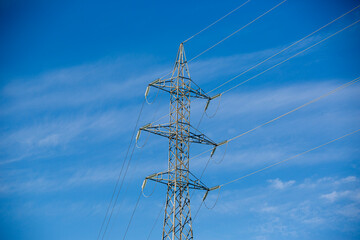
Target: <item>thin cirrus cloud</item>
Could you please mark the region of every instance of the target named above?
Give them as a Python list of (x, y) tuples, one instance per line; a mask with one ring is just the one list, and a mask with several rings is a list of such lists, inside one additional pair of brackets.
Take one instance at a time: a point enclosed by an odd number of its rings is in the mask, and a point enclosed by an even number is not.
[[(131, 124), (130, 119), (135, 119), (137, 110), (124, 106), (125, 98), (129, 101), (140, 98), (143, 94), (144, 86), (167, 68), (160, 65), (153, 65), (151, 58), (143, 60), (139, 63), (136, 59), (131, 61), (121, 58), (115, 61), (106, 61), (45, 73), (36, 78), (13, 81), (4, 86), (1, 91), (6, 103), (1, 107), (1, 114), (7, 119), (11, 119), (16, 113), (21, 112), (29, 114), (37, 119), (33, 124), (29, 123), (12, 127), (3, 133), (1, 144), (9, 156), (3, 159), (2, 164), (15, 162), (41, 155), (44, 159), (48, 151), (60, 146), (68, 146), (76, 142), (83, 141), (83, 136), (96, 135), (96, 141), (101, 141), (115, 136), (120, 138), (128, 134), (128, 130), (121, 127)], [(340, 85), (344, 81), (339, 79), (323, 80), (324, 79), (303, 83), (294, 83), (286, 86), (261, 88), (239, 93), (235, 91), (223, 96), (218, 115), (210, 121), (205, 120), (204, 126), (210, 126), (214, 124), (221, 127), (208, 129), (208, 134), (214, 139), (225, 132), (230, 137), (256, 126), (264, 121), (290, 110), (289, 106), (296, 106)], [(246, 54), (215, 58), (196, 62), (190, 67), (196, 77), (209, 69), (212, 77), (203, 79), (199, 78), (199, 82), (205, 85), (215, 79), (220, 79), (232, 74), (236, 74), (278, 51), (278, 48)], [(273, 148), (272, 144), (264, 144), (261, 151), (249, 148), (245, 156), (236, 144), (230, 144), (230, 149), (223, 163), (224, 168), (238, 164), (250, 168), (277, 161), (288, 155), (289, 148), (282, 150)], [(338, 101), (342, 104), (350, 103), (352, 97), (359, 93), (359, 87), (353, 86), (346, 90), (347, 95), (340, 94), (336, 100), (329, 100), (334, 102)], [(331, 121), (343, 126), (351, 118), (347, 117), (348, 112), (345, 108), (332, 116)], [(314, 116), (307, 112), (297, 120), (293, 119), (289, 122), (302, 121), (308, 117), (308, 124), (324, 121), (328, 116)], [(80, 178), (73, 178), (72, 182), (91, 182), (90, 174), (95, 172), (90, 170), (88, 177)], [(244, 122), (242, 130), (238, 128), (239, 122), (231, 122), (234, 117)], [(290, 128), (285, 118), (281, 127), (285, 131)], [(303, 132), (307, 125), (302, 123), (296, 131)], [(194, 162), (193, 166), (199, 170), (203, 167), (199, 159), (199, 164)], [(145, 73), (138, 74), (138, 66), (144, 66)], [(305, 43), (300, 48), (308, 45), (317, 39), (314, 38)], [(222, 128), (221, 122), (226, 119), (230, 123)], [(42, 184), (47, 181), (40, 178), (35, 184)], [(56, 114), (64, 109), (71, 111), (64, 114)], [(233, 103), (244, 103), (239, 107), (233, 107)], [(318, 159), (335, 159), (324, 155)], [(319, 108), (326, 106), (329, 102), (320, 103)], [(120, 74), (126, 69), (127, 75)], [(242, 69), (234, 68), (234, 66), (242, 66)], [(93, 105), (97, 106), (98, 110), (94, 111)], [(252, 160), (244, 162), (243, 158)], [(288, 56), (284, 54), (280, 60)], [(52, 118), (48, 113), (54, 113)], [(274, 59), (267, 64), (273, 63)]]
[[(345, 232), (352, 232), (356, 231), (356, 223), (360, 218), (360, 204), (358, 180), (357, 177), (351, 175), (343, 177), (330, 177), (314, 178), (297, 181), (289, 179), (283, 179), (279, 178), (267, 180), (268, 184), (265, 183), (255, 188), (251, 187), (239, 189), (234, 189), (228, 190), (224, 188), (221, 192), (215, 209), (211, 211), (202, 211), (198, 218), (201, 220), (207, 218), (207, 224), (212, 224), (211, 219), (225, 219), (218, 227), (231, 221), (239, 222), (239, 217), (249, 219), (251, 216), (256, 218), (256, 224), (252, 221), (248, 223), (241, 220), (243, 227), (250, 229), (246, 234), (250, 236), (266, 236), (270, 233), (275, 234), (280, 238), (293, 236), (300, 237), (305, 237), (309, 234), (322, 228), (329, 230), (334, 230), (345, 224), (348, 226)], [(207, 203), (216, 201), (216, 193), (207, 200)], [(233, 230), (234, 237), (238, 234)], [(274, 187), (281, 191), (274, 191)]]

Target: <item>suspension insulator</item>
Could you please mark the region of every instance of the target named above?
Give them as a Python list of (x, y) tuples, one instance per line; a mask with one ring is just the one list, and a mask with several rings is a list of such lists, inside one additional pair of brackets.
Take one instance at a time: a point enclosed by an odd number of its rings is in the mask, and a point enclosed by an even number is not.
[(147, 86), (145, 93), (145, 97), (147, 97), (150, 89), (150, 86)]
[(147, 179), (145, 178), (142, 184), (142, 189), (143, 191), (145, 187), (147, 182)]
[(205, 201), (208, 195), (209, 190), (207, 190), (204, 196), (202, 201)]
[(137, 142), (140, 136), (141, 130), (138, 130), (136, 137), (136, 140)]
[(211, 154), (211, 158), (213, 156), (216, 150), (217, 146), (215, 146), (212, 151)]

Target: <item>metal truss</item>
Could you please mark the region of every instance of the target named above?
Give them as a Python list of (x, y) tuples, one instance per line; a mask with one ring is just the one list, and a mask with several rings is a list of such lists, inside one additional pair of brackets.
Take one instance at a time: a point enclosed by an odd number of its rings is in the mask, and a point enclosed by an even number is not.
[(145, 95), (147, 95), (150, 87), (158, 88), (170, 94), (169, 124), (153, 125), (149, 124), (141, 128), (140, 131), (145, 131), (165, 137), (169, 139), (169, 148), (168, 171), (155, 174), (147, 177), (144, 182), (143, 187), (145, 186), (147, 180), (150, 180), (167, 185), (167, 191), (166, 202), (162, 235), (162, 240), (192, 240), (193, 236), (189, 189), (203, 190), (207, 191), (211, 190), (190, 172), (189, 161), (190, 143), (196, 143), (210, 145), (214, 146), (214, 151), (219, 145), (191, 126), (190, 121), (190, 98), (198, 98), (208, 100), (207, 105), (212, 98), (208, 95), (192, 81), (189, 72), (184, 49), (183, 44), (180, 44), (175, 64), (170, 78), (166, 79), (158, 79), (148, 85)]
[[(192, 143), (198, 143), (217, 146), (217, 144), (209, 138), (195, 129), (190, 125), (189, 124), (190, 128), (191, 129), (195, 131), (190, 131), (188, 136), (178, 136), (177, 133), (176, 125), (170, 124), (160, 124), (156, 125), (147, 125), (139, 129), (145, 131), (165, 137), (172, 139), (179, 137), (181, 141), (188, 141)], [(183, 125), (187, 125), (189, 123), (178, 123)]]
[[(175, 184), (172, 180), (176, 171), (172, 170), (170, 171), (157, 173), (149, 176), (144, 180), (151, 180), (159, 183), (166, 184)], [(186, 171), (189, 173), (189, 177), (188, 182), (184, 182), (178, 181), (179, 186), (180, 185), (184, 185), (188, 184), (189, 189), (204, 190), (209, 191), (210, 189), (203, 183), (193, 174), (190, 172), (186, 170), (177, 170), (180, 171)], [(146, 183), (147, 182), (143, 183), (146, 184)]]
[[(206, 94), (198, 85), (192, 81), (190, 77), (178, 76), (172, 76), (171, 78), (165, 79), (158, 79), (149, 84), (149, 87), (154, 87), (167, 92), (170, 93), (177, 91), (181, 94), (187, 94), (191, 97), (195, 98), (199, 98), (211, 100), (211, 97)], [(192, 86), (189, 88), (185, 86), (179, 86), (177, 89), (172, 83), (174, 79), (178, 78), (178, 77), (190, 82), (191, 82), (191, 84), (196, 86)], [(186, 64), (186, 61), (183, 63)]]

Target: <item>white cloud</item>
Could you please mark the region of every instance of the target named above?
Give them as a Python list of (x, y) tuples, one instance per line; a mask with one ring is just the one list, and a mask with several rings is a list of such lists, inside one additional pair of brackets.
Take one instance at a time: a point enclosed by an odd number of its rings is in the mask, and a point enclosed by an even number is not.
[(360, 219), (360, 207), (358, 203), (351, 203), (340, 207), (337, 211), (338, 214), (347, 218), (354, 218), (358, 220)]
[(51, 134), (49, 135), (44, 138), (39, 140), (39, 146), (54, 146), (58, 145), (59, 141), (59, 134)]
[(324, 177), (316, 180), (316, 181), (309, 179), (305, 179), (303, 183), (299, 184), (299, 188), (316, 188), (320, 187), (331, 188), (337, 187), (335, 188), (342, 188), (346, 186), (348, 184), (354, 183), (358, 181), (358, 177), (354, 176), (348, 176), (346, 177), (341, 178), (333, 177)]
[(271, 184), (271, 188), (272, 186), (273, 188), (281, 190), (289, 187), (295, 184), (295, 181), (294, 180), (286, 181), (282, 181), (278, 178), (274, 179), (271, 179), (267, 181)]
[(323, 194), (320, 197), (327, 200), (332, 203), (343, 199), (349, 199), (360, 203), (360, 189), (358, 190), (354, 190), (336, 191), (332, 191), (331, 193)]
[(358, 178), (355, 176), (350, 176), (343, 178), (338, 181), (341, 183), (349, 183), (358, 181)]
[(263, 213), (268, 213), (272, 214), (277, 212), (279, 211), (279, 207), (275, 206), (272, 206), (267, 203), (265, 204), (264, 205), (264, 206), (259, 208), (255, 208), (254, 211), (260, 212)]
[(323, 198), (331, 202), (333, 202), (349, 194), (349, 192), (348, 191), (342, 192), (333, 191), (333, 192), (326, 194), (321, 195), (321, 198)]

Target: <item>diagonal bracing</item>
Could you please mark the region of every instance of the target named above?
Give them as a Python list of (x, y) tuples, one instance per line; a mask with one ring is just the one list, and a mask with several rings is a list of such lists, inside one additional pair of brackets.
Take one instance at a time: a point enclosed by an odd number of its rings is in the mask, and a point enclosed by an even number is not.
[(191, 214), (189, 189), (193, 189), (209, 191), (210, 189), (191, 173), (190, 168), (190, 159), (189, 155), (191, 143), (196, 143), (210, 145), (215, 147), (219, 145), (190, 125), (190, 108), (191, 98), (198, 98), (207, 100), (208, 102), (214, 99), (209, 96), (198, 86), (192, 80), (188, 68), (183, 44), (180, 44), (175, 64), (170, 78), (166, 79), (158, 79), (148, 85), (145, 95), (147, 95), (150, 87), (154, 87), (164, 91), (170, 94), (169, 123), (155, 125), (149, 124), (141, 127), (136, 138), (138, 139), (141, 131), (145, 131), (168, 138), (169, 140), (169, 150), (168, 171), (151, 175), (146, 178), (143, 185), (144, 189), (147, 180), (150, 180), (167, 185), (167, 191), (164, 218), (162, 237), (163, 240), (189, 240), (193, 239), (192, 221)]

